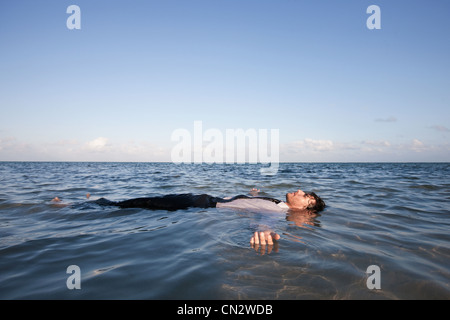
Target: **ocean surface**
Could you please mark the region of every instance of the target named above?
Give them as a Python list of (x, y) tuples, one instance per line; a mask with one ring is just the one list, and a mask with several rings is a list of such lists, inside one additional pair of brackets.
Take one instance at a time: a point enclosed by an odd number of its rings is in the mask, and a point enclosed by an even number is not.
[[(450, 299), (450, 163), (281, 163), (277, 174), (272, 176), (262, 175), (258, 164), (93, 163), (53, 162), (0, 162), (0, 299), (328, 299)], [(102, 197), (112, 200), (123, 200), (136, 197), (181, 193), (208, 194), (222, 197), (248, 193), (254, 187), (261, 189), (260, 195), (284, 199), (287, 192), (299, 189), (315, 192), (325, 200), (327, 207), (320, 215), (272, 214), (215, 208), (205, 209), (194, 208), (172, 212), (99, 206), (94, 201)], [(249, 242), (254, 230), (270, 228), (282, 237), (274, 246), (252, 247)], [(68, 266), (78, 266), (79, 272), (68, 271)], [(379, 272), (372, 272), (368, 266), (378, 266)], [(56, 204), (50, 200), (58, 196), (62, 201)]]

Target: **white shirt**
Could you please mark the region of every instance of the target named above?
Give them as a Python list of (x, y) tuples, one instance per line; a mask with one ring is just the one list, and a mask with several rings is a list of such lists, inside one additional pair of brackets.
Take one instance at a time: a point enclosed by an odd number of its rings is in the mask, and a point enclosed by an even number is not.
[(285, 202), (276, 203), (269, 200), (254, 198), (245, 198), (241, 199), (237, 199), (229, 202), (218, 202), (215, 207), (226, 208), (230, 208), (248, 210), (262, 212), (260, 211), (275, 212), (286, 212), (289, 208)]

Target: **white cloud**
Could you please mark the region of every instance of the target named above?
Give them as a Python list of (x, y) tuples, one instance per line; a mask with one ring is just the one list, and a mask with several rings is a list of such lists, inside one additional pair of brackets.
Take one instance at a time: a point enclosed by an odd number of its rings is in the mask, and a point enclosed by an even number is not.
[(347, 162), (358, 161), (450, 161), (450, 144), (428, 144), (418, 139), (414, 139), (404, 142), (395, 143), (385, 140), (369, 140), (357, 142), (340, 142), (329, 140), (305, 139), (280, 145), (280, 161), (321, 162), (343, 161)]
[(12, 158), (8, 158), (8, 155), (13, 154), (17, 154), (21, 157), (28, 154), (33, 152), (33, 147), (31, 144), (24, 142), (20, 141), (14, 137), (7, 137), (0, 139), (0, 160), (16, 160)]
[(306, 139), (295, 141), (284, 146), (285, 148), (289, 149), (294, 152), (298, 152), (302, 153), (309, 152), (317, 152), (328, 151), (332, 150), (334, 146), (333, 141), (329, 140), (316, 140), (308, 138), (304, 138)]
[(417, 139), (413, 139), (412, 144), (413, 147), (416, 148), (420, 148), (424, 147), (423, 141), (422, 143), (421, 141)]
[(362, 141), (362, 143), (363, 145), (379, 147), (387, 147), (391, 146), (391, 143), (388, 141), (381, 140), (379, 141), (372, 141), (368, 140), (370, 141)]
[(12, 138), (0, 138), (0, 161), (128, 161), (135, 162), (170, 161), (170, 149), (147, 142), (136, 142), (132, 141), (122, 142), (113, 141), (104, 137), (99, 137), (86, 142), (81, 142), (77, 140), (60, 140), (55, 142), (43, 143), (32, 143), (22, 142)]
[[(316, 139), (307, 138), (279, 145), (279, 160), (283, 162), (328, 162), (341, 161), (345, 162), (360, 161), (450, 161), (450, 142), (432, 144), (416, 138), (408, 141), (395, 143), (387, 140), (371, 140), (347, 142), (336, 141), (329, 139)], [(89, 141), (65, 140), (44, 143), (21, 141), (13, 137), (1, 137), (0, 142), (0, 161), (129, 161), (134, 162), (171, 161), (171, 151), (172, 145), (162, 146), (149, 141), (117, 141), (102, 137), (98, 137)]]
[(108, 140), (108, 139), (103, 137), (99, 137), (95, 139), (86, 143), (86, 145), (87, 149), (91, 151), (100, 152), (105, 151), (109, 149)]
[(305, 138), (305, 139), (283, 144), (280, 145), (280, 161), (292, 162), (299, 161), (329, 161), (323, 159), (332, 157), (333, 152), (337, 146), (333, 141), (329, 140), (317, 140), (309, 138)]

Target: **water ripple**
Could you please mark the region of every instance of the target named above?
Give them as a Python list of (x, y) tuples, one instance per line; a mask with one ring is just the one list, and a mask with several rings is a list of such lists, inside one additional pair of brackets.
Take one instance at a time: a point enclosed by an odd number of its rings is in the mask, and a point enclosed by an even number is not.
[[(448, 202), (450, 198), (449, 164), (383, 163), (282, 163), (277, 176), (261, 176), (260, 165), (177, 165), (169, 163), (50, 163), (0, 162), (1, 181), (0, 188), (0, 267), (2, 278), (1, 299), (100, 299), (104, 298), (177, 299), (427, 299), (450, 297), (450, 238), (448, 231), (450, 226)], [(85, 199), (88, 192), (93, 200), (103, 197), (113, 200), (171, 193), (207, 193), (218, 196), (229, 196), (247, 193), (253, 186), (262, 189), (262, 195), (284, 199), (285, 193), (300, 188), (314, 191), (325, 199), (328, 208), (318, 216), (285, 215), (269, 217), (260, 213), (249, 213), (214, 209), (191, 209), (172, 212), (101, 207)], [(251, 235), (262, 223), (283, 236), (273, 248), (253, 248), (249, 242)], [(67, 265), (78, 264), (82, 271), (82, 289), (75, 293), (65, 287)], [(373, 264), (380, 266), (382, 273), (382, 291), (373, 291), (366, 288), (367, 267)], [(51, 203), (51, 199), (57, 195), (63, 200), (62, 204)]]

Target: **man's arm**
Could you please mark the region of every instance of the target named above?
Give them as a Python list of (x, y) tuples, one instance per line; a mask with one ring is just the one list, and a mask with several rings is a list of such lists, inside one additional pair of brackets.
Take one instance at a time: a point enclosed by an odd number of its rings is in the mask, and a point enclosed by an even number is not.
[(278, 250), (278, 244), (277, 240), (281, 237), (279, 235), (269, 230), (265, 230), (267, 231), (255, 232), (254, 234), (250, 241), (251, 245), (252, 248), (257, 252), (263, 256), (266, 252), (266, 247), (267, 249), (267, 254), (270, 254), (273, 249), (276, 253)]
[(250, 242), (253, 246), (255, 244), (268, 245), (273, 245), (273, 240), (275, 240), (276, 241), (280, 239), (280, 235), (270, 230), (264, 230), (266, 231), (255, 232), (253, 236), (251, 238)]
[[(252, 246), (257, 245), (263, 245), (261, 246), (268, 245), (273, 245), (273, 241), (276, 241), (280, 239), (280, 235), (270, 230), (265, 230), (263, 231), (255, 232), (252, 237), (251, 236), (250, 242)], [(249, 193), (255, 197), (259, 195), (260, 189), (254, 188), (252, 188)]]

